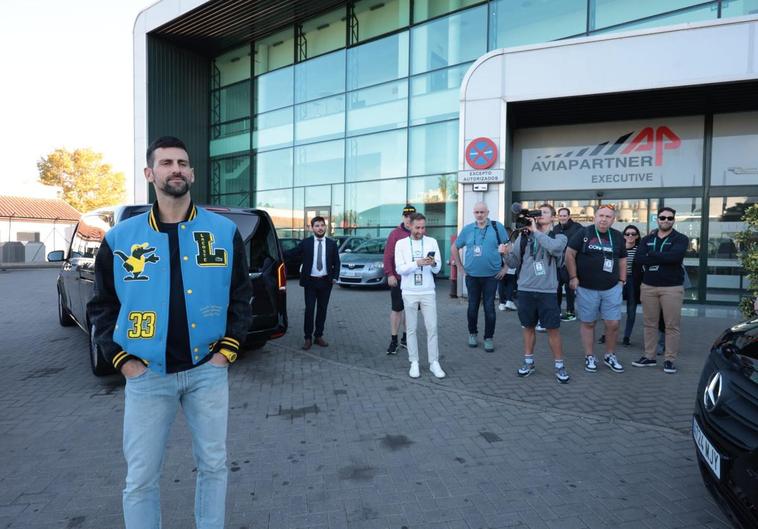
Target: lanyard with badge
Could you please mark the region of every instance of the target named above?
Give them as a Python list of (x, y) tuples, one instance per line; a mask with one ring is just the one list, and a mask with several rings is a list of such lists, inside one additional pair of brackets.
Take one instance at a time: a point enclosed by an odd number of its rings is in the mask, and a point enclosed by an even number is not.
[[(411, 249), (411, 254), (414, 261), (423, 257), (424, 245), (424, 241), (422, 236), (421, 242), (421, 246), (420, 250), (414, 250), (413, 243), (413, 238), (409, 236), (409, 242)], [(422, 267), (417, 267), (417, 270), (414, 274), (414, 286), (423, 286), (423, 271)]]
[(605, 257), (606, 248), (604, 243), (599, 234), (596, 226), (595, 230), (598, 241), (602, 249), (604, 257), (603, 268), (604, 272), (612, 273), (614, 268), (612, 235), (609, 229), (608, 233), (611, 256), (611, 258)]
[[(657, 252), (657, 242), (658, 238), (657, 232), (652, 244), (653, 248), (653, 252)], [(647, 266), (647, 270), (653, 272), (659, 270), (659, 265)], [(669, 235), (664, 238), (662, 242), (660, 251), (662, 252), (665, 246), (668, 242)]]
[[(473, 256), (478, 257), (482, 255), (482, 249), (484, 242), (486, 238), (487, 229), (490, 227), (488, 222), (483, 230), (479, 229), (475, 227), (474, 237)], [(481, 243), (477, 245), (477, 231), (482, 234)]]
[(535, 276), (544, 276), (546, 272), (543, 262), (537, 260), (537, 256), (539, 252), (538, 243), (536, 238), (533, 238), (532, 250), (533, 264), (534, 268)]

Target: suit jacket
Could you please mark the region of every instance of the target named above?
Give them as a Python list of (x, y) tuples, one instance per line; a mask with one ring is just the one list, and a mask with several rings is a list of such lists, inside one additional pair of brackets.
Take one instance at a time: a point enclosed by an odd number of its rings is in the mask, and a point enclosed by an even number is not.
[[(285, 256), (290, 257), (295, 257), (302, 256), (302, 270), (300, 276), (299, 284), (304, 287), (311, 283), (311, 272), (315, 258), (314, 251), (314, 237), (312, 236), (305, 239), (296, 247), (285, 252)], [(339, 277), (340, 265), (340, 261), (337, 244), (335, 240), (325, 237), (325, 247), (326, 275), (336, 281)]]

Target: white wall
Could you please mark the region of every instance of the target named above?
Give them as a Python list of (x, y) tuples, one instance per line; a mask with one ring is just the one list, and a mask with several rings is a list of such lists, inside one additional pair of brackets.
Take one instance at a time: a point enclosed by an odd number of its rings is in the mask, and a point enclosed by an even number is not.
[(59, 221), (55, 223), (49, 222), (38, 222), (26, 220), (16, 220), (5, 218), (0, 218), (0, 242), (17, 241), (19, 232), (38, 232), (40, 235), (40, 242), (45, 245), (45, 255), (51, 251), (56, 250), (67, 250), (77, 221)]

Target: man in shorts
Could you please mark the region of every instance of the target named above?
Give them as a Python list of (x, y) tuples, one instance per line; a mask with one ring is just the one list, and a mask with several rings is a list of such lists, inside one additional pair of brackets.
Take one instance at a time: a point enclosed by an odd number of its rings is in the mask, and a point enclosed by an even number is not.
[(386, 352), (387, 356), (396, 354), (399, 346), (407, 347), (406, 333), (403, 332), (402, 338), (398, 344), (398, 332), (404, 321), (404, 307), (400, 282), (400, 275), (397, 274), (395, 266), (395, 245), (398, 240), (411, 236), (411, 218), (416, 212), (416, 208), (408, 203), (402, 211), (403, 221), (389, 235), (385, 247), (383, 259), (384, 274), (387, 275), (391, 298), (391, 311), (390, 315), (391, 331), (391, 340)]
[(605, 349), (604, 362), (614, 373), (621, 373), (625, 370), (616, 357), (615, 350), (621, 316), (622, 293), (626, 278), (626, 268), (627, 252), (621, 233), (611, 227), (615, 219), (615, 206), (606, 204), (598, 207), (593, 224), (585, 227), (570, 239), (566, 253), (566, 264), (570, 279), (569, 286), (576, 291), (576, 301), (577, 315), (581, 323), (580, 335), (585, 352), (585, 371), (592, 373), (597, 372), (597, 360), (593, 353), (595, 323), (600, 316), (605, 322)]

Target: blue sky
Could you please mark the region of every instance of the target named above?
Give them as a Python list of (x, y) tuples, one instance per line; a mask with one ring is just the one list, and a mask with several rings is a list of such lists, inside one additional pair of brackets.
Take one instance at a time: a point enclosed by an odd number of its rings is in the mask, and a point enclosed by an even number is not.
[(0, 194), (30, 194), (29, 184), (38, 178), (36, 163), (41, 157), (59, 147), (90, 147), (103, 153), (106, 161), (130, 178), (133, 173), (132, 29), (138, 13), (153, 2), (149, 0), (0, 0), (2, 15), (0, 19), (0, 70), (2, 74), (0, 85), (0, 151), (4, 166), (0, 176)]

